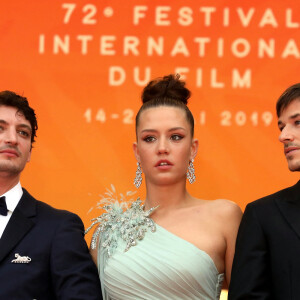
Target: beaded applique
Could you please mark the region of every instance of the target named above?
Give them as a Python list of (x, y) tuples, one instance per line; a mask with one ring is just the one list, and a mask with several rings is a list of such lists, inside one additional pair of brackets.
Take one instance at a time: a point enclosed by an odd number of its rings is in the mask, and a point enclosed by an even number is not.
[[(91, 243), (91, 248), (96, 249), (97, 245), (97, 241), (101, 232), (101, 246), (106, 250), (108, 257), (111, 257), (118, 246), (118, 239), (122, 239), (126, 244), (124, 252), (128, 251), (131, 247), (136, 245), (138, 240), (142, 240), (149, 228), (151, 232), (155, 232), (156, 229), (154, 221), (149, 217), (157, 207), (152, 208), (144, 212), (144, 205), (141, 205), (142, 201), (140, 199), (128, 201), (118, 201), (117, 197), (113, 197), (113, 193), (115, 189), (113, 185), (112, 188), (113, 192), (107, 189), (106, 197), (101, 196), (102, 200), (98, 203), (97, 207), (107, 211), (100, 216), (91, 220), (92, 222), (91, 226), (84, 232), (87, 233), (94, 225), (99, 224), (93, 235)], [(124, 200), (124, 196), (120, 193), (121, 199), (119, 200)], [(127, 195), (132, 195), (132, 192), (128, 192)]]

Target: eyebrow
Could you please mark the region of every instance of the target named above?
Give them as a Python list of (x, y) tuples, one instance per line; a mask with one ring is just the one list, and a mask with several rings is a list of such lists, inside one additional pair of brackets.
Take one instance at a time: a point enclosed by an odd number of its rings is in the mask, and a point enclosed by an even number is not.
[[(288, 120), (289, 118), (289, 120), (296, 119), (294, 118), (300, 117), (300, 113), (296, 113), (293, 115), (289, 116)], [(282, 124), (283, 122), (279, 120), (278, 121), (278, 125)]]
[[(31, 133), (32, 131), (32, 130), (31, 126), (30, 126), (26, 124), (20, 123), (22, 124), (17, 124), (17, 127), (20, 128), (25, 128), (29, 130)], [(7, 125), (9, 125), (8, 122), (4, 121), (6, 120), (0, 119), (0, 124)]]
[(293, 119), (299, 117), (300, 115), (300, 113), (296, 113), (296, 114), (290, 116), (289, 119)]
[(16, 126), (18, 127), (25, 128), (29, 130), (31, 133), (32, 131), (32, 130), (31, 126), (30, 126), (26, 124), (20, 124)]
[[(182, 130), (186, 131), (186, 129), (182, 127), (173, 127), (175, 128), (171, 128), (167, 131), (170, 132), (178, 130)], [(142, 133), (147, 132), (156, 132), (159, 130), (153, 129), (145, 129), (141, 131)]]

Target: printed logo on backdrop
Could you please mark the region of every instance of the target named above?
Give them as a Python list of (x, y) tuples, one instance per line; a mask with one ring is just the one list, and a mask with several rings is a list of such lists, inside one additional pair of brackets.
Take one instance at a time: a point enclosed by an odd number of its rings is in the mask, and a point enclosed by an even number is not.
[[(300, 45), (296, 37), (299, 33), (300, 21), (298, 12), (288, 6), (280, 11), (270, 7), (259, 8), (239, 5), (238, 7), (223, 7), (213, 6), (211, 2), (204, 6), (195, 5), (174, 7), (170, 5), (129, 5), (124, 7), (118, 3), (112, 1), (110, 6), (92, 3), (69, 2), (61, 4), (57, 20), (59, 24), (64, 25), (62, 33), (47, 34), (41, 33), (38, 37), (37, 51), (41, 55), (70, 55), (75, 50), (83, 56), (88, 56), (96, 53), (98, 58), (106, 62), (106, 78), (108, 86), (121, 86), (130, 80), (139, 86), (143, 86), (152, 78), (151, 73), (155, 60), (160, 61), (165, 60), (175, 73), (181, 74), (182, 78), (188, 80), (197, 88), (207, 87), (215, 89), (231, 88), (236, 89), (251, 89), (254, 73), (253, 67), (265, 60), (269, 61), (273, 59), (280, 60), (292, 59), (299, 60), (300, 56)], [(69, 33), (71, 25), (76, 25), (80, 30), (76, 33)], [(224, 70), (223, 66), (228, 60), (232, 61), (230, 67)], [(116, 63), (116, 57), (124, 59), (124, 63)], [(128, 66), (126, 62), (131, 59), (132, 63)], [(84, 35), (82, 31), (90, 31)], [(122, 25), (127, 29), (122, 31)], [(239, 33), (234, 33), (237, 28)]]

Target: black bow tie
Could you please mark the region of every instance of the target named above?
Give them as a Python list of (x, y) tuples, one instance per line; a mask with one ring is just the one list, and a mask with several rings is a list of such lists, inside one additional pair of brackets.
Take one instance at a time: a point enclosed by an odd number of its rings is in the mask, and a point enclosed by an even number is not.
[(8, 211), (5, 199), (5, 196), (1, 196), (3, 197), (0, 197), (0, 215), (7, 216), (7, 213)]

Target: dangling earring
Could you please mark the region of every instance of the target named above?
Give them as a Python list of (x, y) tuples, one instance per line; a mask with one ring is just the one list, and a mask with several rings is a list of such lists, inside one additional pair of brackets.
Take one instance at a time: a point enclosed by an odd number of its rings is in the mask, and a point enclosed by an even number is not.
[(196, 179), (194, 165), (193, 166), (194, 159), (192, 159), (189, 164), (187, 174), (187, 178), (190, 184), (194, 183)]
[(140, 164), (141, 163), (137, 162), (137, 166), (136, 175), (134, 179), (134, 185), (137, 187), (135, 188), (139, 188), (142, 182), (142, 170), (140, 166)]

